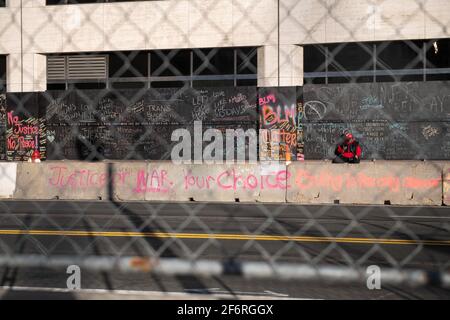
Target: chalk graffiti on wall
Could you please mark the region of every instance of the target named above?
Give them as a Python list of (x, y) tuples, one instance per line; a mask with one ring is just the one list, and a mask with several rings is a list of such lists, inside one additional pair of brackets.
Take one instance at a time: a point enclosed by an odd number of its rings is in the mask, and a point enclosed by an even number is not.
[[(297, 104), (295, 88), (283, 89), (272, 88), (270, 89), (265, 88), (260, 90), (260, 94), (258, 100), (260, 116), (260, 137), (262, 138), (260, 142), (260, 160), (284, 160), (288, 161), (298, 158), (298, 147), (299, 145), (297, 127), (298, 129), (298, 111), (303, 112), (303, 109)], [(300, 152), (300, 158), (303, 153), (304, 152)], [(300, 140), (300, 146), (302, 145)]]
[(302, 102), (298, 102), (297, 105), (297, 160), (303, 160), (305, 159), (304, 154), (304, 129), (302, 123), (302, 122), (304, 115), (304, 107)]
[(90, 160), (93, 156), (92, 149), (98, 148), (98, 159), (138, 159), (169, 160), (174, 143), (170, 138), (175, 129), (193, 130), (193, 122), (200, 119), (204, 125), (219, 130), (244, 128), (257, 130), (257, 91), (255, 87), (216, 87), (214, 88), (190, 88), (186, 90), (180, 90), (176, 88), (165, 88), (149, 90), (72, 90), (68, 92), (52, 91), (39, 94), (40, 112), (45, 113), (48, 132), (47, 139), (47, 158), (53, 160), (65, 159), (80, 160)]
[(290, 175), (287, 170), (278, 170), (268, 175), (256, 175), (252, 173), (241, 174), (234, 169), (225, 170), (216, 174), (194, 174), (187, 170), (181, 175), (170, 176), (170, 172), (166, 170), (157, 168), (146, 170), (142, 169), (133, 174), (129, 171), (121, 170), (115, 172), (109, 177), (107, 172), (91, 169), (88, 167), (80, 169), (72, 169), (65, 165), (49, 166), (50, 171), (47, 181), (47, 186), (61, 190), (65, 190), (82, 191), (106, 188), (110, 182), (114, 188), (126, 186), (130, 186), (132, 193), (166, 193), (175, 188), (186, 191), (193, 190), (255, 190), (262, 190), (266, 189), (271, 190), (279, 189), (283, 190), (291, 187), (288, 182)]
[(349, 173), (343, 174), (338, 174), (325, 170), (313, 173), (307, 170), (299, 169), (295, 175), (295, 184), (299, 189), (304, 190), (315, 188), (326, 189), (338, 192), (345, 190), (358, 189), (378, 189), (391, 192), (399, 192), (405, 188), (419, 190), (425, 190), (438, 187), (441, 182), (441, 178), (429, 179), (424, 179), (411, 176), (404, 176), (388, 175), (377, 177), (373, 177), (362, 172), (353, 175)]
[[(281, 170), (271, 175), (257, 177), (252, 173), (243, 175), (237, 173), (234, 169), (221, 172), (216, 175), (196, 175), (185, 171), (183, 175), (182, 179), (179, 183), (185, 191), (192, 190), (211, 190), (215, 189), (224, 190), (232, 190), (247, 189), (251, 190), (260, 189), (285, 189), (289, 187), (287, 180), (289, 177), (287, 170)], [(136, 187), (132, 190), (136, 193), (144, 193), (149, 192), (166, 193), (170, 191), (176, 184), (168, 178), (168, 172), (165, 170), (152, 170), (149, 172), (142, 170), (137, 173)]]
[(39, 151), (41, 160), (46, 158), (46, 126), (44, 117), (45, 111), (40, 109), (38, 101), (39, 93), (7, 93), (6, 98), (5, 114), (6, 120), (6, 159), (9, 161), (27, 161), (31, 156), (34, 151)]
[(45, 158), (45, 124), (36, 117), (29, 117), (23, 118), (13, 112), (15, 111), (7, 111), (7, 118), (6, 142), (7, 152), (7, 159), (11, 161), (27, 161), (28, 159), (35, 150), (40, 150), (41, 158)]
[(130, 173), (125, 171), (121, 171), (113, 174), (110, 179), (107, 173), (89, 169), (72, 170), (64, 165), (50, 166), (50, 175), (48, 178), (48, 186), (62, 189), (83, 190), (97, 188), (104, 188), (111, 181), (112, 184), (116, 186), (125, 184), (125, 181), (130, 177)]
[[(252, 171), (247, 167), (233, 166), (217, 170), (217, 166), (205, 167), (198, 171), (196, 166), (186, 166), (182, 167), (167, 165), (162, 166), (144, 164), (133, 169), (122, 166), (113, 171), (106, 170), (106, 166), (62, 163), (50, 163), (44, 167), (43, 174), (36, 178), (43, 182), (51, 197), (58, 195), (65, 197), (77, 196), (90, 197), (99, 196), (111, 191), (113, 195), (122, 199), (129, 197), (136, 199), (158, 199), (177, 198), (181, 200), (190, 197), (208, 197), (212, 198), (226, 194), (230, 196), (245, 194), (250, 194), (256, 197), (263, 192), (282, 194), (289, 191), (309, 197), (313, 194), (341, 194), (355, 191), (374, 196), (394, 194), (407, 197), (414, 192), (419, 198), (421, 193), (426, 195), (438, 192), (442, 194), (442, 172), (437, 172), (435, 176), (423, 175), (415, 175), (413, 171), (396, 173), (385, 170), (368, 171), (357, 167), (352, 167), (347, 171), (339, 173), (329, 167), (315, 166), (311, 167), (300, 165), (290, 169), (285, 166), (279, 167), (272, 167), (268, 170), (262, 170), (262, 166), (255, 166)], [(448, 184), (444, 184), (444, 201), (448, 201)]]
[[(362, 159), (407, 160), (417, 159), (438, 160), (448, 160), (450, 153), (450, 146), (447, 142), (450, 125), (450, 92), (448, 84), (444, 82), (393, 82), (371, 83), (333, 84), (307, 84), (302, 87), (304, 105), (305, 153), (307, 159), (334, 159), (334, 150), (337, 139), (344, 129), (350, 129), (358, 139), (363, 149)], [(334, 127), (333, 133), (327, 131)]]
[(439, 135), (439, 128), (435, 127), (431, 125), (427, 125), (422, 127), (422, 133), (425, 139), (428, 140), (431, 138), (436, 136)]
[(6, 95), (4, 94), (0, 94), (0, 160), (5, 160), (6, 158), (6, 106)]

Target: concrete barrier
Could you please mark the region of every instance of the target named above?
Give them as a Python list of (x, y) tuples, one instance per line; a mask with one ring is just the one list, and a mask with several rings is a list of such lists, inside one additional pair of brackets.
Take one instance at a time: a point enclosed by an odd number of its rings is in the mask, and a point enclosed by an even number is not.
[(148, 163), (146, 172), (141, 172), (139, 177), (137, 177), (137, 189), (145, 192), (145, 200), (150, 201), (189, 201), (192, 196), (191, 194), (184, 190), (184, 186), (183, 183), (186, 169), (190, 165), (175, 165), (168, 161), (159, 161), (157, 162), (150, 162)]
[(70, 200), (104, 200), (109, 198), (108, 189), (108, 176), (107, 163), (103, 162), (90, 163), (76, 162), (58, 163), (53, 162), (47, 166), (47, 188), (54, 192), (56, 192), (59, 199)]
[(115, 180), (113, 179), (112, 183), (108, 185), (108, 194), (110, 198), (112, 194), (112, 199), (116, 201), (144, 201), (145, 200), (146, 191), (142, 185), (137, 183), (142, 183), (137, 179), (145, 172), (147, 172), (148, 163), (143, 161), (141, 162), (119, 162), (109, 163), (107, 168), (110, 175), (117, 176)]
[(0, 198), (12, 198), (16, 187), (17, 164), (18, 163), (0, 163)]
[[(138, 180), (136, 189), (145, 193), (145, 200), (187, 201), (192, 200), (196, 201), (251, 202), (259, 201), (270, 202), (285, 202), (285, 188), (283, 184), (276, 182), (279, 177), (278, 172), (270, 172), (261, 174), (260, 166), (256, 164), (240, 164), (200, 165), (196, 164), (188, 165), (174, 165), (168, 162), (150, 162), (146, 173), (141, 172)], [(281, 166), (285, 171), (287, 167)]]
[(261, 165), (255, 164), (238, 164), (228, 165), (194, 165), (187, 169), (184, 184), (195, 201), (224, 201), (231, 202), (235, 201), (244, 202), (285, 202), (286, 184), (286, 165), (271, 165), (270, 167), (262, 169)]
[(47, 168), (49, 163), (37, 163), (18, 162), (17, 165), (17, 171), (16, 186), (13, 197), (15, 199), (25, 199), (29, 200), (40, 199), (52, 199), (56, 198), (57, 194), (48, 188), (46, 181), (48, 173)]
[(409, 161), (389, 161), (363, 162), (359, 164), (334, 164), (322, 161), (311, 161), (309, 162), (295, 162), (288, 166), (290, 188), (287, 191), (287, 201), (301, 203), (333, 203), (337, 202), (348, 204), (383, 204), (387, 203), (401, 205), (442, 205), (442, 172), (439, 166), (432, 163)]
[[(325, 204), (337, 202), (347, 204), (383, 204), (387, 203), (401, 205), (439, 205), (450, 202), (449, 177), (450, 164), (414, 161), (389, 161), (363, 162), (357, 165), (347, 164), (333, 164), (328, 161), (316, 161), (294, 162), (288, 165), (277, 163), (202, 165), (195, 164), (175, 165), (168, 161), (147, 162), (137, 161), (98, 162), (94, 163), (70, 161), (48, 161), (39, 164), (31, 163), (2, 163), (0, 168), (3, 172), (1, 178), (0, 197), (23, 199), (101, 200), (112, 199), (120, 201), (175, 201), (272, 202), (291, 202), (305, 204)], [(448, 181), (442, 182), (443, 169)]]
[(19, 199), (52, 199), (75, 200), (103, 200), (108, 198), (108, 182), (107, 162), (88, 163), (71, 161), (49, 161), (40, 163), (19, 163), (18, 168), (17, 183), (14, 198)]
[(443, 173), (443, 179), (444, 177), (443, 186), (443, 203), (446, 205), (450, 205), (450, 165), (446, 165), (444, 168)]
[(286, 164), (282, 163), (272, 162), (261, 162), (258, 166), (258, 173), (264, 183), (258, 191), (260, 191), (256, 200), (260, 202), (286, 202), (286, 192), (289, 186), (289, 177), (288, 170)]

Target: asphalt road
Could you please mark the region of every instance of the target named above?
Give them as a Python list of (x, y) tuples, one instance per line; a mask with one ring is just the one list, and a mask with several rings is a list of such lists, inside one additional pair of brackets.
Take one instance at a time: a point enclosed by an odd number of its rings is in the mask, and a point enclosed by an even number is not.
[[(243, 261), (261, 261), (366, 266), (376, 264), (383, 268), (397, 266), (431, 271), (450, 270), (450, 210), (445, 207), (420, 207), (319, 205), (303, 206), (287, 204), (201, 203), (131, 203), (44, 201), (1, 201), (0, 206), (0, 253), (60, 255), (136, 256), (151, 256)], [(209, 293), (264, 298), (349, 299), (391, 299), (450, 298), (450, 291), (435, 287), (414, 288), (382, 285), (382, 290), (368, 290), (365, 283), (346, 284), (271, 280), (246, 280), (236, 276), (208, 278), (189, 276), (158, 276), (141, 273), (98, 272), (82, 269), (81, 285), (83, 289), (121, 290), (133, 294), (141, 291), (162, 292), (170, 295), (182, 293), (202, 294)], [(0, 270), (0, 287), (23, 288), (22, 292), (3, 291), (2, 298), (36, 297), (36, 293), (29, 288), (49, 288), (39, 294), (40, 298), (56, 298), (55, 288), (66, 288), (67, 270), (36, 268), (2, 268)], [(63, 293), (63, 298), (74, 298), (70, 293)]]

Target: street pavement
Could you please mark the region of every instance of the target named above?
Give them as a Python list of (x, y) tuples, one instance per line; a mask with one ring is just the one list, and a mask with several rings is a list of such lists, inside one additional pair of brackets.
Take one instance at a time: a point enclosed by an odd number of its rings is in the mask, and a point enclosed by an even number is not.
[[(430, 271), (450, 271), (450, 210), (446, 207), (353, 206), (337, 205), (310, 205), (243, 203), (200, 203), (196, 202), (176, 203), (140, 202), (13, 201), (0, 201), (0, 254), (42, 254), (48, 256), (145, 256), (188, 259), (209, 259), (219, 261), (253, 261), (303, 263), (314, 265), (361, 266), (377, 265), (383, 268), (391, 267), (408, 268)], [(386, 285), (380, 290), (369, 290), (365, 283), (335, 283), (311, 281), (284, 281), (277, 279), (244, 279), (239, 276), (224, 276), (209, 278), (194, 276), (176, 276), (141, 273), (103, 272), (81, 269), (82, 298), (86, 298), (95, 293), (96, 297), (114, 297), (152, 298), (161, 296), (172, 299), (183, 293), (203, 296), (290, 299), (450, 299), (450, 291), (436, 286), (416, 287)], [(67, 270), (36, 267), (16, 268), (0, 266), (0, 295), (2, 299), (27, 298), (81, 298), (66, 290)], [(12, 287), (17, 290), (4, 290)]]

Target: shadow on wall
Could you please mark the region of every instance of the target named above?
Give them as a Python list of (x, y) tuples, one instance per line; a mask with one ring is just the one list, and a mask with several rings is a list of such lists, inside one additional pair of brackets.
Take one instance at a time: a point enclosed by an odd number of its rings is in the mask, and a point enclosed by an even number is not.
[(106, 159), (104, 152), (105, 149), (103, 145), (99, 140), (89, 139), (81, 135), (78, 135), (76, 141), (76, 151), (77, 149), (79, 159), (86, 161), (101, 161)]

